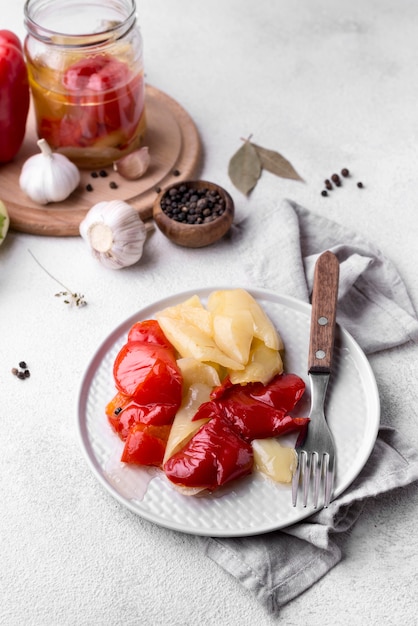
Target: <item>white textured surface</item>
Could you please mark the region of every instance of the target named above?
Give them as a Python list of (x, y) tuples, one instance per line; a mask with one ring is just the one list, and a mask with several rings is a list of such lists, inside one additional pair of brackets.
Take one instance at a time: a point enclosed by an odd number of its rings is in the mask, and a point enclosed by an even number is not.
[[(346, 558), (314, 587), (283, 609), (280, 619), (269, 618), (254, 599), (210, 560), (203, 558), (193, 538), (152, 525), (122, 507), (101, 488), (85, 464), (74, 426), (75, 400), (81, 376), (92, 353), (116, 325), (157, 298), (195, 287), (246, 283), (245, 263), (262, 243), (262, 229), (250, 221), (235, 236), (243, 261), (218, 265), (219, 254), (226, 254), (228, 242), (195, 254), (172, 246), (155, 232), (140, 264), (124, 272), (110, 273), (90, 260), (80, 239), (43, 238), (11, 233), (0, 249), (0, 327), (2, 331), (0, 358), (2, 405), (0, 420), (0, 492), (2, 496), (0, 559), (0, 624), (7, 626), (128, 625), (163, 626), (263, 624), (310, 625), (408, 625), (416, 622), (417, 485), (370, 502), (350, 535), (337, 537)], [(416, 45), (417, 3), (413, 0), (298, 0), (213, 0), (209, 2), (144, 0), (139, 5), (145, 48), (148, 81), (182, 103), (199, 126), (205, 149), (203, 177), (224, 184), (235, 198), (238, 219), (269, 211), (286, 196), (369, 237), (397, 266), (418, 309), (416, 266), (418, 172)], [(416, 345), (408, 345), (371, 357), (382, 401), (382, 421), (398, 428), (417, 446), (418, 358)], [(279, 180), (265, 172), (248, 202), (235, 192), (227, 177), (227, 161), (245, 136), (253, 133), (256, 143), (281, 151), (297, 168), (307, 184)], [(32, 261), (28, 249), (65, 284), (85, 294), (90, 305), (80, 311), (67, 309), (53, 294), (60, 289)], [(3, 27), (22, 33), (22, 0), (1, 1)], [(327, 199), (320, 196), (324, 178), (345, 166), (353, 172), (353, 179)], [(13, 378), (9, 370), (22, 358), (31, 366), (32, 378), (23, 382)], [(358, 191), (355, 181), (362, 180), (366, 188)]]

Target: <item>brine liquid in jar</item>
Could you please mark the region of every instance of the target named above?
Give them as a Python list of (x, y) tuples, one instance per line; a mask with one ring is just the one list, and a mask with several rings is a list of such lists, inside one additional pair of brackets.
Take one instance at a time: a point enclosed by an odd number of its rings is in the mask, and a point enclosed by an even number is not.
[(25, 50), (38, 136), (45, 139), (53, 150), (64, 154), (80, 168), (95, 168), (107, 166), (140, 146), (145, 135), (145, 89), (141, 34), (136, 21), (135, 0), (27, 0), (25, 7), (25, 22), (27, 30)]

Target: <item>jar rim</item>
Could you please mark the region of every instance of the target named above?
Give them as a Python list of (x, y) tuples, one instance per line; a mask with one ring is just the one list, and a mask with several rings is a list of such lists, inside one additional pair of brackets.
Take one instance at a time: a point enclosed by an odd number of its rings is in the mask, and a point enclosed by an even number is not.
[[(116, 8), (126, 9), (126, 13), (123, 16), (120, 22), (116, 22), (110, 21), (101, 28), (96, 29), (92, 32), (69, 33), (62, 29), (52, 28), (45, 26), (37, 20), (37, 12), (50, 8), (52, 8), (62, 12), (64, 2), (73, 3), (74, 0), (41, 0), (26, 0), (24, 7), (24, 22), (28, 33), (41, 41), (48, 42), (58, 46), (72, 47), (91, 46), (118, 39), (126, 35), (127, 32), (132, 29), (136, 21), (136, 4), (135, 0), (112, 0), (111, 4)], [(85, 1), (80, 4), (84, 7), (87, 5), (96, 5), (103, 9), (103, 0), (95, 0), (88, 2)]]

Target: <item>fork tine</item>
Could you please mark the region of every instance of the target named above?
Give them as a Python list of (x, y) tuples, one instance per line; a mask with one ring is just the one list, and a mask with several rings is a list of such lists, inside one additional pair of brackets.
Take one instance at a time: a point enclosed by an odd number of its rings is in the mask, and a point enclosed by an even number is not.
[(297, 496), (299, 487), (300, 475), (301, 468), (300, 453), (298, 453), (298, 457), (297, 466), (294, 472), (292, 479), (292, 505), (295, 507), (297, 503)]
[(326, 459), (326, 467), (324, 489), (324, 507), (326, 508), (329, 506), (332, 495), (333, 490), (334, 478), (335, 473), (334, 470), (334, 459), (328, 455), (325, 455)]
[(320, 458), (318, 452), (312, 452), (311, 459), (312, 457), (311, 463), (312, 467), (311, 472), (313, 480), (313, 505), (316, 509), (318, 505), (319, 491), (320, 486), (322, 471), (322, 465), (323, 457)]
[(302, 484), (303, 502), (303, 506), (306, 507), (307, 505), (308, 496), (310, 480), (311, 470), (311, 459), (309, 455), (305, 451), (301, 451), (302, 461), (301, 466)]

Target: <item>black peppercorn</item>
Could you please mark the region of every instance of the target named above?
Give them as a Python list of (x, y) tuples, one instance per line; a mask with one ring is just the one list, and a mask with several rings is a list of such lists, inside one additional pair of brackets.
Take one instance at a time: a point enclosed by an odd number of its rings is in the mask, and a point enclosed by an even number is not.
[(117, 183), (114, 181), (112, 181), (109, 183), (109, 187), (112, 189), (117, 189), (118, 187)]
[(30, 377), (30, 373), (28, 368), (26, 362), (22, 360), (22, 361), (19, 362), (19, 369), (15, 367), (13, 367), (11, 371), (13, 375), (22, 380)]
[(102, 176), (103, 178), (108, 176), (108, 172), (107, 174), (106, 170), (100, 170), (99, 174), (101, 178)]
[(328, 192), (326, 190), (322, 190), (321, 193), (322, 197), (323, 195), (324, 197), (328, 195)]
[(328, 179), (327, 179), (323, 182), (325, 182), (325, 186), (327, 190), (332, 190), (332, 184), (330, 180)]
[(341, 186), (341, 182), (340, 178), (338, 174), (333, 174), (331, 177), (331, 179), (335, 184), (337, 187)]
[(362, 182), (358, 182), (357, 185), (358, 188), (363, 188), (363, 184)]
[(347, 168), (343, 168), (341, 171), (342, 176), (344, 177), (348, 177), (349, 175), (349, 170)]
[(98, 178), (98, 173), (94, 171), (91, 173), (91, 177), (94, 178)]
[(93, 191), (93, 187), (90, 183), (86, 185), (86, 189), (88, 192), (92, 192)]
[(162, 211), (170, 218), (176, 221), (183, 222), (190, 224), (197, 224), (204, 223), (211, 221), (224, 213), (225, 209), (225, 203), (223, 199), (216, 190), (210, 190), (205, 188), (194, 190), (188, 189), (186, 185), (182, 184), (178, 187), (172, 187), (162, 198), (160, 204)]

